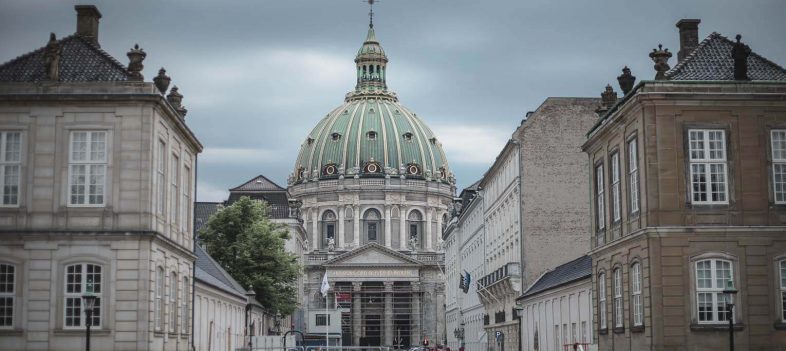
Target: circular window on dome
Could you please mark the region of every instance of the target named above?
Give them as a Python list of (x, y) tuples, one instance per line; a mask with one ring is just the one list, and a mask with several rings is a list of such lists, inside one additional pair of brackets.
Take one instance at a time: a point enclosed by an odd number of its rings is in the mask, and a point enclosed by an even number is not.
[(331, 163), (331, 164), (324, 165), (322, 173), (325, 176), (329, 176), (336, 175), (337, 173), (337, 169), (336, 165)]
[(419, 165), (412, 163), (407, 166), (407, 174), (412, 175), (419, 175), (421, 174), (421, 170)]
[(367, 162), (364, 168), (364, 172), (367, 173), (373, 174), (380, 173), (382, 169), (381, 169), (380, 165), (376, 162)]
[(412, 141), (413, 135), (411, 132), (407, 132), (402, 135), (402, 136), (405, 141)]
[(331, 135), (331, 139), (334, 141), (339, 141), (341, 138), (341, 134), (337, 132), (333, 132)]
[(379, 134), (375, 131), (371, 131), (367, 132), (367, 138), (370, 140), (376, 140), (378, 135)]

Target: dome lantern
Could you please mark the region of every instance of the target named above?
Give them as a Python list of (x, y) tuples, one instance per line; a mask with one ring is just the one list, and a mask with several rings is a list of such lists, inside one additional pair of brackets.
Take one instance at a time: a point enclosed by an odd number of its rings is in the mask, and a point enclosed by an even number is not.
[[(357, 79), (356, 92), (382, 90), (387, 90), (386, 79), (386, 65), (388, 60), (375, 34), (373, 23), (373, 7), (369, 14), (370, 18), (369, 27), (365, 41), (358, 51), (355, 60), (357, 71)], [(370, 0), (368, 4), (373, 5), (373, 0)]]

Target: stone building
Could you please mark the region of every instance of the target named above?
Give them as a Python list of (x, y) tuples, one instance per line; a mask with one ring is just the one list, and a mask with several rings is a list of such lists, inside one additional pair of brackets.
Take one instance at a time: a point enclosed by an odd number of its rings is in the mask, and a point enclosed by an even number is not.
[(572, 346), (578, 343), (586, 350), (593, 350), (596, 346), (593, 340), (592, 323), (593, 319), (592, 306), (592, 262), (589, 256), (584, 255), (574, 260), (556, 267), (537, 278), (517, 301), (520, 305), (521, 341), (521, 351), (558, 351), (573, 350)]
[(93, 350), (190, 350), (193, 267), (192, 213), (197, 155), (203, 148), (187, 125), (181, 96), (174, 86), (165, 97), (170, 80), (162, 69), (152, 82), (145, 80), (141, 71), (146, 53), (136, 45), (127, 53), (130, 63), (125, 67), (101, 48), (98, 34), (101, 15), (95, 6), (77, 5), (76, 33), (57, 39), (53, 32), (45, 46), (0, 65), (0, 192), (0, 270), (3, 283), (0, 292), (0, 350), (84, 350), (85, 330), (88, 319), (83, 308), (83, 296), (90, 293), (97, 297), (91, 321)]
[[(356, 55), (357, 85), (345, 98), (344, 103), (330, 112), (305, 136), (288, 183), (289, 194), (302, 203), (301, 213), (310, 242), (310, 249), (305, 260), (307, 314), (324, 313), (325, 301), (320, 293), (322, 277), (327, 272), (330, 287), (327, 308), (342, 310), (340, 337), (344, 345), (363, 345), (406, 346), (419, 344), (427, 338), (432, 344), (444, 339), (444, 290), (441, 233), (455, 190), (455, 182), (439, 140), (418, 115), (398, 103), (397, 95), (386, 87), (388, 59), (370, 24), (366, 38)], [(321, 332), (308, 330), (319, 339)]]
[[(479, 277), (476, 284), (477, 294), (485, 308), (484, 327), (489, 348), (494, 350), (517, 349), (519, 332), (519, 327), (515, 311), (515, 300), (522, 292), (521, 266), (520, 205), (519, 141), (509, 140), (490, 168), (484, 175), (478, 186), (483, 203), (484, 239), (484, 275)], [(498, 338), (496, 333), (502, 333)]]
[(484, 325), (486, 310), (480, 299), (476, 282), (479, 277), (484, 277), (486, 270), (485, 257), (484, 202), (478, 190), (479, 180), (462, 191), (459, 197), (460, 201), (453, 212), (454, 216), (449, 222), (443, 234), (445, 251), (446, 289), (446, 325), (448, 345), (452, 349), (458, 349), (463, 346), (467, 351), (478, 351), (487, 349), (488, 337)]
[[(715, 350), (729, 348), (728, 318), (732, 318), (737, 350), (786, 350), (786, 310), (784, 306), (786, 283), (786, 232), (784, 228), (784, 160), (786, 133), (786, 70), (751, 51), (749, 47), (713, 32), (699, 43), (698, 20), (681, 20), (676, 24), (680, 31), (680, 48), (676, 65), (670, 69), (668, 62), (671, 52), (660, 47), (650, 53), (656, 68), (655, 80), (645, 80), (633, 87), (632, 80), (623, 86), (624, 98), (611, 106), (591, 130), (583, 147), (589, 157), (592, 186), (592, 243), (595, 325), (600, 350)], [(731, 317), (727, 312), (722, 292), (728, 283), (739, 289)]]
[[(269, 217), (272, 222), (284, 225), (288, 229), (290, 238), (285, 242), (285, 250), (296, 255), (298, 259), (298, 263), (302, 265), (307, 243), (306, 234), (299, 216), (297, 204), (289, 198), (287, 191), (263, 175), (259, 175), (230, 190), (228, 198), (225, 202), (195, 202), (195, 232), (199, 243), (199, 230), (206, 225), (210, 217), (225, 207), (230, 205), (245, 195), (252, 199), (266, 202), (270, 210)], [(305, 330), (305, 323), (302, 306), (304, 300), (303, 289), (305, 279), (302, 275), (295, 283), (298, 295), (296, 300), (301, 303), (291, 316), (279, 316), (276, 311), (264, 311), (259, 323), (255, 324), (258, 330), (253, 334), (257, 336), (274, 335), (293, 326), (297, 330)], [(254, 304), (254, 300), (248, 303)]]

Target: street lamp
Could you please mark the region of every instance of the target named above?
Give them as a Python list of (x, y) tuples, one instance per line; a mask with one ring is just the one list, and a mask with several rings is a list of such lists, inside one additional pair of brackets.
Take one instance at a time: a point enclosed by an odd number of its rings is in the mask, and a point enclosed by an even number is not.
[(97, 297), (92, 292), (88, 291), (82, 297), (84, 304), (84, 308), (86, 319), (85, 323), (86, 327), (86, 351), (90, 351), (90, 330), (92, 323), (92, 317)]
[(729, 322), (730, 351), (734, 351), (734, 333), (733, 326), (734, 322), (733, 317), (733, 310), (735, 302), (735, 297), (738, 292), (733, 286), (733, 282), (730, 277), (727, 283), (727, 287), (723, 292), (726, 301), (727, 314), (727, 318)]

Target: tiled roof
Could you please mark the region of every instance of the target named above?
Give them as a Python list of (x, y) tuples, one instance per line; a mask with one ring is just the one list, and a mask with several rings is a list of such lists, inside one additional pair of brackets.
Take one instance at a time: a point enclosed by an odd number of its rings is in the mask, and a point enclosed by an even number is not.
[[(61, 82), (110, 81), (126, 81), (130, 78), (126, 67), (104, 51), (89, 41), (77, 35), (72, 35), (58, 40), (61, 49), (59, 78)], [(0, 65), (0, 82), (36, 82), (48, 80), (44, 56), (46, 47), (45, 46)]]
[(235, 191), (286, 191), (286, 190), (264, 176), (260, 175), (235, 188), (230, 189), (230, 192)]
[[(666, 77), (671, 80), (734, 80), (734, 61), (731, 54), (734, 42), (714, 31), (705, 39), (684, 59), (666, 73)], [(751, 80), (768, 81), (786, 81), (786, 69), (753, 52), (748, 56), (748, 75)]]
[(520, 298), (523, 298), (535, 295), (550, 289), (555, 288), (574, 281), (586, 278), (591, 276), (592, 268), (592, 258), (586, 255), (572, 261), (559, 266), (540, 277)]
[(241, 298), (245, 299), (246, 290), (236, 281), (211, 257), (207, 253), (204, 249), (197, 245), (195, 251), (197, 257), (196, 262), (195, 277), (196, 279), (226, 292), (237, 296)]
[(208, 219), (220, 209), (223, 204), (219, 202), (195, 202), (195, 214), (194, 231), (197, 232), (204, 226), (207, 224)]

